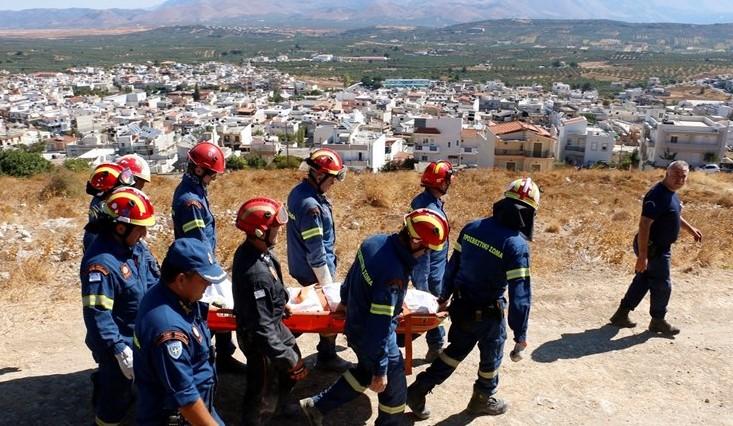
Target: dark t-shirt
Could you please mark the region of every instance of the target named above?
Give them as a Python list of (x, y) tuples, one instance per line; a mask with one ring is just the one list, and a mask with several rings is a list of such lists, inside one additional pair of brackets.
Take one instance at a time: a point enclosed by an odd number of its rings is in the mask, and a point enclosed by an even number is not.
[(659, 181), (646, 195), (643, 200), (642, 215), (653, 220), (650, 231), (650, 244), (658, 250), (664, 251), (670, 247), (678, 238), (681, 226), (681, 202), (676, 192), (671, 191)]

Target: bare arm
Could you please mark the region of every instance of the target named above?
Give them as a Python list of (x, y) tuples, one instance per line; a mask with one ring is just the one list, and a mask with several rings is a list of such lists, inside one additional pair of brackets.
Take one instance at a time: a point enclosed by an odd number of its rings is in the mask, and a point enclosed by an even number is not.
[(195, 426), (218, 426), (217, 422), (211, 415), (202, 400), (200, 398), (193, 403), (182, 407), (180, 407), (180, 411), (184, 418), (190, 423)]
[(696, 242), (701, 242), (702, 238), (702, 234), (700, 230), (694, 227), (681, 216), (680, 217), (681, 225), (683, 229), (684, 229), (691, 234)]
[(638, 246), (638, 253), (635, 267), (635, 271), (638, 273), (646, 270), (648, 258), (648, 248), (650, 229), (654, 220), (645, 216), (641, 216), (640, 220), (637, 240)]

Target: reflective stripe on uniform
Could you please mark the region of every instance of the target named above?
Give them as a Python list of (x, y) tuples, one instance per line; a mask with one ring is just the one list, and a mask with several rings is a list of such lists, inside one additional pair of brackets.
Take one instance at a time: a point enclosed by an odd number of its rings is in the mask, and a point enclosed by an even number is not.
[(136, 334), (133, 334), (133, 343), (136, 348), (141, 349), (141, 346), (137, 337)]
[(183, 223), (182, 229), (184, 233), (192, 230), (196, 228), (205, 228), (205, 224), (204, 220), (200, 219), (195, 219), (193, 220), (188, 222), (184, 224)]
[(83, 307), (90, 307), (94, 306), (103, 308), (110, 311), (113, 307), (114, 299), (100, 294), (95, 294), (93, 295), (87, 295), (82, 297)]
[(346, 371), (343, 375), (344, 378), (351, 387), (356, 391), (360, 393), (361, 393), (365, 392), (367, 388), (366, 387), (361, 385), (358, 381), (353, 375), (350, 371)]
[(318, 227), (314, 227), (316, 228), (311, 228), (302, 232), (301, 233), (302, 238), (305, 240), (318, 236), (323, 236), (323, 232), (322, 228)]
[(481, 378), (488, 379), (492, 379), (498, 376), (498, 368), (497, 370), (489, 371), (485, 372), (480, 370), (479, 369), (478, 374)]
[(530, 273), (529, 268), (517, 268), (519, 269), (510, 270), (506, 272), (506, 276), (507, 280), (510, 280), (520, 278), (526, 278), (530, 276)]
[(393, 406), (395, 407), (384, 405), (386, 404), (379, 403), (378, 408), (381, 411), (388, 414), (396, 414), (403, 413), (405, 410), (406, 404), (402, 404), (398, 406)]
[(452, 358), (448, 356), (445, 352), (446, 351), (441, 351), (439, 354), (439, 358), (448, 366), (453, 368), (457, 368), (460, 363), (460, 361)]
[(384, 305), (372, 303), (370, 309), (370, 313), (377, 315), (380, 315), (393, 316), (394, 312), (394, 307), (390, 305)]
[(104, 420), (99, 419), (99, 417), (95, 417), (95, 424), (99, 426), (115, 426), (121, 424), (118, 422), (113, 423), (102, 421)]

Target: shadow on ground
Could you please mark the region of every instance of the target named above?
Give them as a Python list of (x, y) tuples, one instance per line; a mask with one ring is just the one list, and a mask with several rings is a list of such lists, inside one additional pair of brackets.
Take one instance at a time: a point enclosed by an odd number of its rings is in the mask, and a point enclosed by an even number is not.
[(575, 359), (591, 355), (626, 349), (633, 346), (644, 343), (651, 338), (664, 336), (654, 334), (646, 330), (640, 333), (616, 339), (612, 339), (619, 333), (619, 328), (612, 325), (607, 324), (599, 328), (586, 330), (576, 333), (563, 333), (560, 339), (546, 342), (533, 351), (531, 356), (534, 361), (545, 363), (550, 363), (562, 359)]

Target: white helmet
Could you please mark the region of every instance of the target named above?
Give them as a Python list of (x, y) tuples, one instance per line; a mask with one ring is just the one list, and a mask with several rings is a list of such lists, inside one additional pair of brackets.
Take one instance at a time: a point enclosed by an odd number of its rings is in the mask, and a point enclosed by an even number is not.
[(117, 164), (129, 168), (132, 172), (134, 176), (147, 182), (151, 182), (151, 176), (150, 169), (148, 164), (142, 157), (137, 154), (129, 154), (121, 157), (117, 160)]

